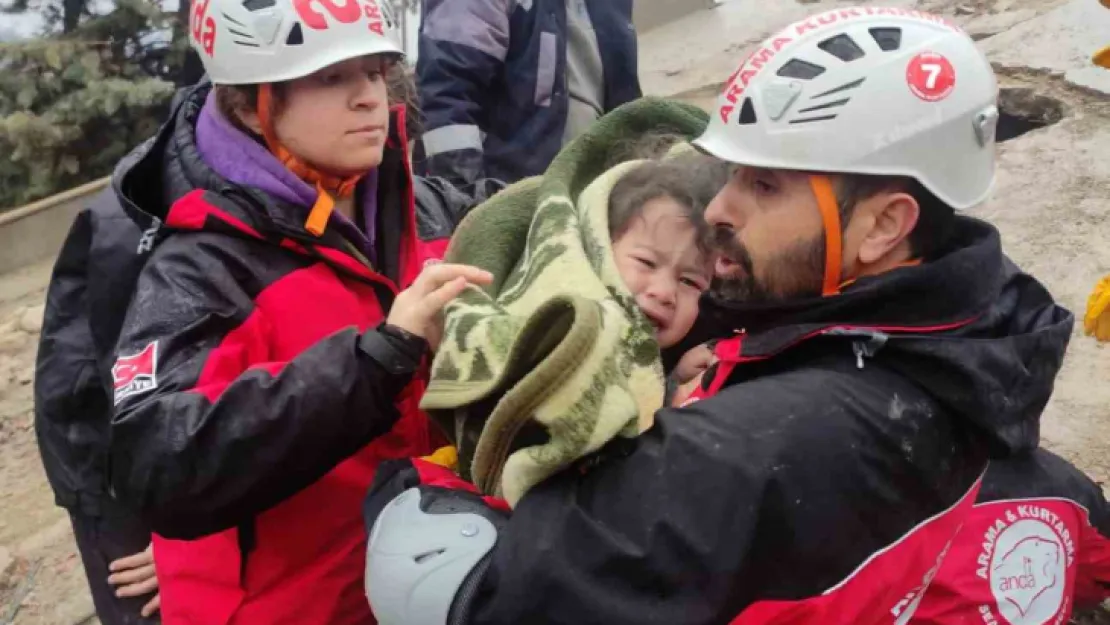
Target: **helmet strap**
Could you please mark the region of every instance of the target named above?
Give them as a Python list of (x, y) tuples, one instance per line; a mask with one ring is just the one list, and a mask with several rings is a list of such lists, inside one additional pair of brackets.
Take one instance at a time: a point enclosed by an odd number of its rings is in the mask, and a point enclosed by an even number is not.
[(842, 257), (842, 234), (838, 203), (834, 187), (831, 179), (824, 175), (814, 174), (809, 177), (810, 185), (814, 193), (823, 222), (826, 254), (822, 292), (823, 298), (840, 294), (840, 280)]
[(274, 130), (272, 118), (273, 106), (272, 85), (268, 83), (259, 85), (257, 107), (257, 113), (264, 140), (268, 148), (282, 164), (304, 181), (315, 186), (318, 192), (318, 196), (305, 223), (305, 229), (317, 237), (322, 236), (335, 206), (336, 199), (343, 199), (353, 196), (356, 185), (364, 175), (349, 176), (345, 178), (327, 174), (303, 162), (286, 149), (279, 141)]

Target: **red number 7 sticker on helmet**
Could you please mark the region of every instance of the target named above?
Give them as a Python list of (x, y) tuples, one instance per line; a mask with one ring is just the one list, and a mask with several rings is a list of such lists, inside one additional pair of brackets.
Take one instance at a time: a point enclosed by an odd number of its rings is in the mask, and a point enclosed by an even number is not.
[(949, 96), (955, 87), (956, 77), (955, 69), (949, 60), (941, 54), (930, 52), (922, 52), (914, 57), (907, 66), (906, 75), (907, 82), (912, 92), (919, 98), (928, 102), (935, 102), (943, 100)]

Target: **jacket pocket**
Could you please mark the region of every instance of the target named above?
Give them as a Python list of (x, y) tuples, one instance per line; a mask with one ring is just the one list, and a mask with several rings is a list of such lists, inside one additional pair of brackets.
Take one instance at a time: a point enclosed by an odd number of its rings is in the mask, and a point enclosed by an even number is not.
[(548, 107), (552, 104), (552, 97), (555, 85), (557, 62), (557, 34), (546, 32), (541, 32), (536, 84), (534, 101), (537, 106)]

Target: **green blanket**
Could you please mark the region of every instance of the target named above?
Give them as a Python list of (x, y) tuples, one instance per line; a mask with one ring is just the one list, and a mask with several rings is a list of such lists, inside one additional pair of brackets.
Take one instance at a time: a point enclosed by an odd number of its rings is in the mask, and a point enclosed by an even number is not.
[(514, 184), (471, 212), (453, 236), (445, 261), (475, 265), (493, 272), (495, 283), (484, 290), (472, 286), (445, 311), (445, 335), (432, 367), (432, 378), (421, 405), (450, 434), (459, 450), (460, 472), (486, 493), (502, 495), (514, 506), (529, 488), (620, 435), (633, 436), (646, 427), (663, 400), (664, 382), (654, 331), (619, 278), (610, 250), (607, 219), (609, 194), (614, 184), (635, 162), (604, 170), (614, 149), (646, 133), (666, 131), (692, 138), (704, 129), (708, 115), (693, 106), (647, 97), (603, 116), (586, 134), (565, 146), (544, 175)]

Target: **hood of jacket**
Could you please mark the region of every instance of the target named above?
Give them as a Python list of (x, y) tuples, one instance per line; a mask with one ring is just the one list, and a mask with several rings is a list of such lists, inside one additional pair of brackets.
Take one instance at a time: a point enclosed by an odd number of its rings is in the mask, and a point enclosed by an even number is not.
[(1002, 253), (999, 232), (991, 225), (969, 217), (959, 217), (948, 251), (934, 261), (858, 280), (838, 296), (756, 306), (704, 298), (696, 339), (741, 335), (738, 360), (763, 360), (815, 338), (843, 340), (863, 367), (870, 358), (914, 381), (947, 408), (984, 432), (998, 454), (1037, 447), (1040, 415), (1050, 397), (1075, 323), (1071, 312), (1057, 304), (1045, 288), (1032, 277), (1022, 272)]

